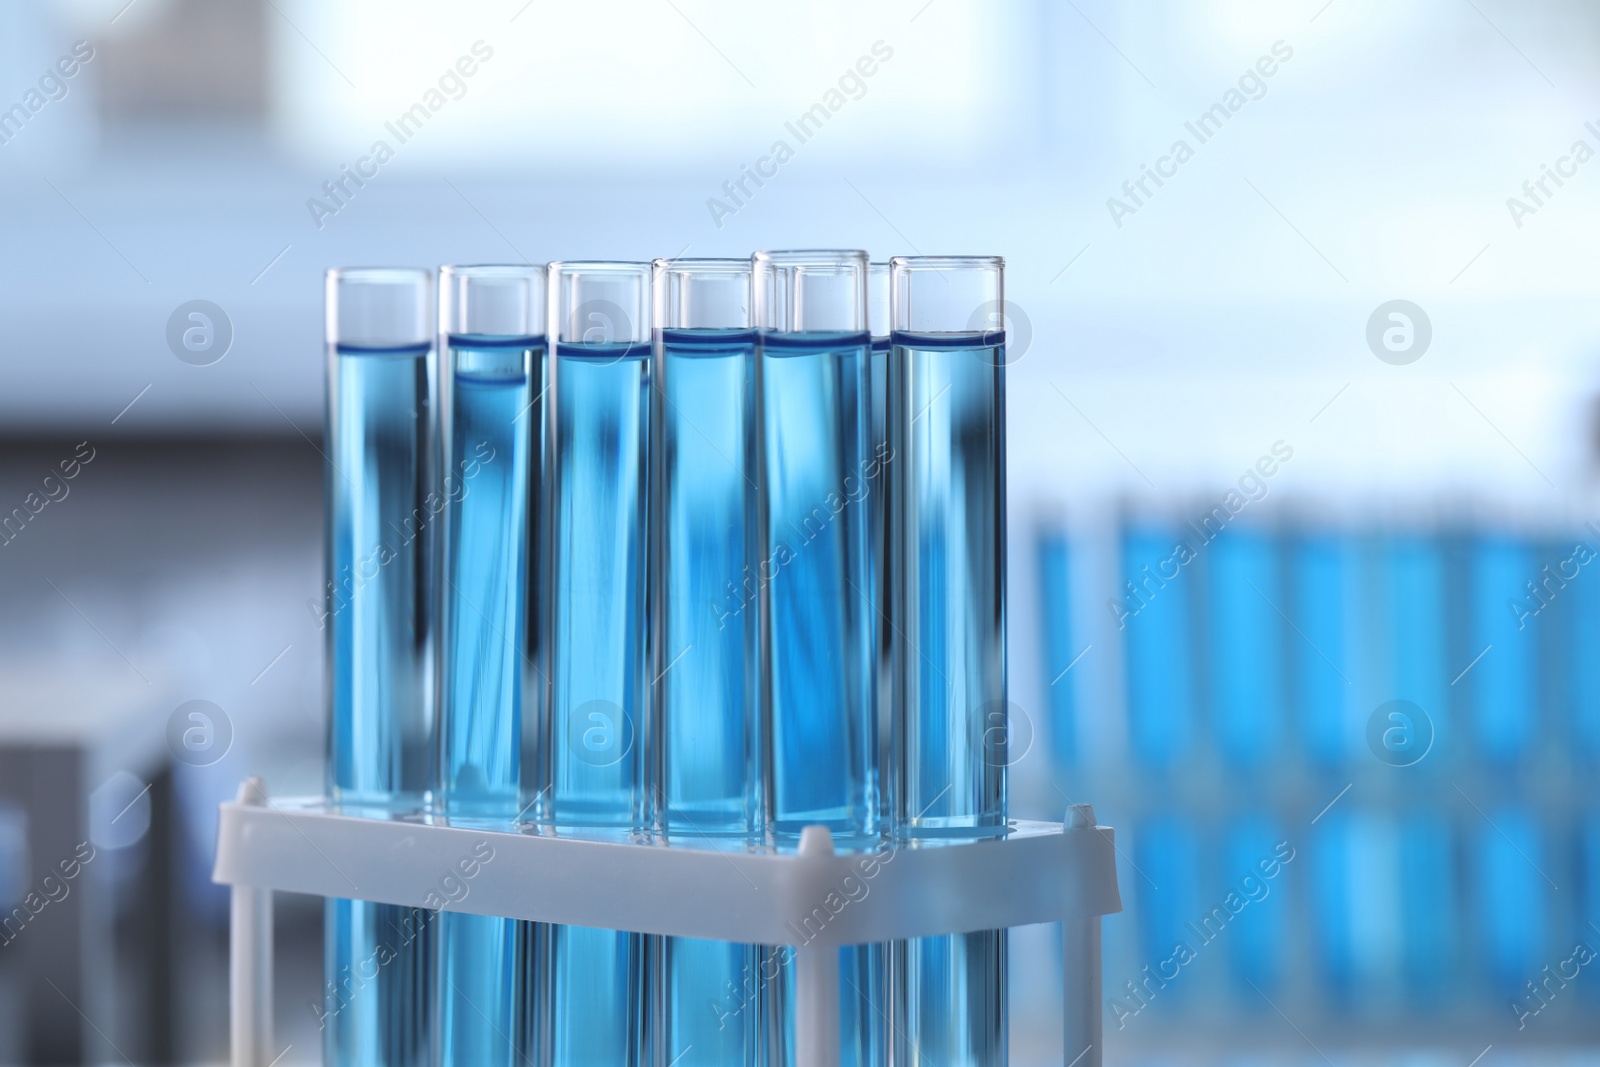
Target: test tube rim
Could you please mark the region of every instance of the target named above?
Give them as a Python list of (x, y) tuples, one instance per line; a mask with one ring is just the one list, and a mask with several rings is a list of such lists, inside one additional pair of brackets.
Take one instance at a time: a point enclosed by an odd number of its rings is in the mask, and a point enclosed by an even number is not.
[[(431, 346), (435, 341), (431, 331), (437, 318), (437, 289), (435, 273), (432, 269), (407, 266), (349, 266), (328, 268), (324, 274), (324, 340), (328, 345), (348, 347), (352, 350), (364, 349), (413, 348), (425, 345)], [(420, 324), (423, 328), (414, 337), (357, 342), (347, 340), (338, 313), (343, 286), (348, 285), (383, 285), (420, 288), (423, 310)]]
[(765, 265), (772, 267), (797, 267), (815, 269), (835, 268), (841, 271), (853, 269), (858, 265), (864, 272), (871, 264), (869, 253), (860, 249), (783, 249), (754, 252), (750, 259), (753, 270)]
[(325, 277), (328, 282), (412, 282), (422, 281), (431, 283), (433, 279), (433, 272), (427, 268), (382, 266), (328, 268), (325, 273)]
[(441, 279), (445, 277), (489, 278), (506, 277), (536, 277), (547, 270), (547, 264), (537, 263), (509, 264), (505, 263), (484, 263), (482, 264), (445, 264), (438, 268)]
[(651, 261), (652, 269), (664, 273), (691, 273), (702, 272), (736, 274), (753, 272), (754, 264), (752, 258), (718, 257), (682, 257), (678, 258), (657, 258)]
[(574, 260), (562, 261), (558, 260), (547, 263), (547, 270), (551, 276), (586, 273), (642, 274), (648, 277), (652, 269), (652, 261), (594, 260)]
[(543, 333), (548, 300), (548, 265), (543, 263), (486, 264), (443, 264), (438, 269), (438, 296), (437, 309), (441, 338), (472, 333), (474, 331), (453, 329), (452, 320), (458, 310), (457, 303), (463, 296), (456, 291), (455, 283), (461, 281), (490, 283), (498, 281), (526, 282), (529, 286), (529, 309), (531, 319), (537, 320), (536, 324), (517, 334), (496, 332), (493, 336), (537, 336)]
[(572, 350), (592, 347), (588, 341), (565, 339), (562, 325), (566, 296), (565, 286), (568, 279), (577, 279), (587, 275), (620, 279), (625, 282), (636, 281), (640, 286), (638, 310), (642, 323), (626, 322), (632, 340), (618, 344), (650, 346), (654, 320), (654, 277), (653, 261), (603, 260), (554, 260), (546, 265), (547, 306), (545, 315), (548, 344), (553, 355), (567, 355)]
[(889, 262), (891, 271), (916, 270), (977, 269), (996, 270), (1005, 270), (1005, 260), (1003, 256), (989, 255), (917, 255), (915, 256), (891, 256)]

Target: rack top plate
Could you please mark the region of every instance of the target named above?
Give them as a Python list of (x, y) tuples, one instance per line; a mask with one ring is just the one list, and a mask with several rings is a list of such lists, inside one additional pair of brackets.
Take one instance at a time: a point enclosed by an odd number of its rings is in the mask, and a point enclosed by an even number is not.
[(892, 842), (837, 851), (825, 831), (811, 827), (796, 852), (710, 839), (672, 841), (559, 835), (533, 827), (449, 824), (420, 814), (349, 814), (317, 798), (271, 799), (253, 779), (241, 789), (241, 800), (222, 805), (214, 879), (219, 883), (536, 921), (749, 943), (833, 946), (1087, 918), (1120, 911), (1112, 830), (1082, 818), (1083, 826), (1014, 821), (1006, 835), (986, 840)]

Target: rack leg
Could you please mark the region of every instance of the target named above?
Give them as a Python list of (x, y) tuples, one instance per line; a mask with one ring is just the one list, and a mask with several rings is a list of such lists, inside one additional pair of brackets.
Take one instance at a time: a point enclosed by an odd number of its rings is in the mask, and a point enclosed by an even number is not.
[(1063, 950), (1065, 985), (1064, 1012), (1065, 1063), (1070, 1067), (1101, 1067), (1102, 1057), (1101, 974), (1101, 928), (1099, 916), (1085, 919), (1068, 919), (1063, 924)]
[(839, 955), (836, 947), (797, 948), (795, 965), (796, 983), (796, 1062), (799, 1067), (838, 1067), (840, 1047), (839, 992)]
[[(1099, 916), (1066, 918), (1062, 924), (1064, 991), (1064, 1063), (1069, 1067), (1102, 1067), (1102, 979), (1101, 920)], [(1074, 805), (1069, 809), (1067, 822), (1068, 832), (1096, 832), (1094, 813), (1090, 805)]]
[[(795, 1007), (796, 1067), (840, 1067), (840, 1037), (839, 950), (830, 946), (796, 946), (795, 971), (796, 984)], [(823, 826), (808, 826), (803, 829), (798, 849), (800, 858), (820, 858), (834, 855), (832, 837)]]
[[(230, 1045), (232, 1067), (268, 1067), (276, 1055), (273, 1051), (273, 907), (271, 890), (237, 885), (231, 889), (230, 940)], [(240, 802), (264, 804), (266, 794), (260, 779), (250, 778), (240, 789)]]

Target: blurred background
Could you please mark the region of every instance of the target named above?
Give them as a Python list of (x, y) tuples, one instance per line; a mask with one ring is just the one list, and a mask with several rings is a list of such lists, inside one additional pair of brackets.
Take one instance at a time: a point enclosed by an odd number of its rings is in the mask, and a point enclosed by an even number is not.
[[(867, 247), (873, 254), (1000, 253), (1008, 259), (1011, 648), (1015, 815), (1060, 819), (1067, 803), (1089, 801), (1116, 831), (1125, 911), (1105, 922), (1107, 1064), (1577, 1064), (1600, 1058), (1600, 496), (1600, 255), (1600, 9), (1583, 0), (1145, 0), (903, 0), (739, 5), (708, 0), (487, 0), (447, 5), (364, 0), (0, 0), (0, 842), (0, 1062), (219, 1062), (225, 1057), (226, 896), (209, 882), (216, 805), (256, 772), (280, 795), (321, 790), (321, 276), (327, 266), (745, 254), (760, 247)], [(321, 906), (279, 896), (277, 993), (282, 1064), (317, 1062)], [(1059, 1063), (1059, 942), (1042, 927), (1012, 939), (1012, 1045), (1017, 1062)]]

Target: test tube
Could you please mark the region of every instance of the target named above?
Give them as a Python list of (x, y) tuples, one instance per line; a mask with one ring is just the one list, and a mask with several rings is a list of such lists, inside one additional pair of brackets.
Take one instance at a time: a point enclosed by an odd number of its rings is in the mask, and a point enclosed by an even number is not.
[[(679, 259), (653, 262), (655, 317), (653, 444), (655, 502), (652, 506), (654, 649), (653, 735), (660, 793), (655, 816), (668, 839), (750, 840), (761, 833), (756, 709), (757, 655), (754, 496), (754, 372), (756, 335), (752, 320), (750, 259)], [(756, 1063), (761, 1055), (759, 947), (690, 938), (662, 938), (654, 1002), (667, 1059), (682, 1067)]]
[[(648, 826), (645, 768), (649, 694), (647, 494), (651, 403), (651, 267), (650, 263), (568, 262), (550, 264), (549, 334), (551, 362), (549, 577), (546, 585), (551, 695), (542, 729), (541, 781), (545, 786), (543, 818), (556, 829), (625, 836)], [(550, 927), (546, 941), (541, 1002), (549, 1013), (542, 1030), (554, 1064), (634, 1065), (644, 1054), (644, 937), (624, 932), (574, 927)]]
[[(434, 751), (431, 594), (438, 497), (433, 492), (434, 345), (433, 280), (430, 271), (372, 268), (328, 271), (326, 282), (327, 387), (325, 489), (327, 581), (323, 622), (328, 679), (327, 789), (336, 804), (386, 813), (424, 808), (431, 798)], [(321, 1021), (326, 1062), (355, 1067), (410, 1067), (429, 1063), (434, 933), (429, 910), (332, 898), (325, 905), (325, 983)]]
[[(440, 632), (440, 788), (444, 809), (454, 823), (485, 823), (510, 830), (520, 808), (522, 718), (528, 705), (537, 709), (538, 687), (524, 685), (525, 650), (529, 645), (530, 534), (540, 514), (541, 448), (535, 399), (543, 392), (547, 285), (542, 265), (442, 267), (440, 332), (444, 366), (440, 388), (443, 495), (448, 520), (443, 524)], [(520, 1062), (526, 1050), (518, 1033), (521, 924), (510, 919), (448, 912), (439, 917), (439, 1033), (442, 1064), (490, 1067)]]
[[(888, 431), (893, 460), (890, 466), (891, 617), (894, 633), (892, 792), (896, 834), (903, 838), (990, 836), (1004, 833), (1007, 706), (1005, 643), (1005, 337), (1003, 328), (1003, 260), (997, 257), (918, 257), (891, 258), (893, 331), (888, 377)], [(1005, 931), (982, 931), (895, 943), (891, 967), (895, 992), (895, 1062), (1002, 1063), (1006, 1061)]]
[(870, 339), (866, 317), (867, 256), (859, 251), (757, 252), (753, 261), (759, 344), (757, 363), (760, 560), (757, 569), (763, 652), (761, 703), (768, 718), (763, 744), (769, 824), (779, 837), (793, 839), (808, 825), (824, 825), (836, 836), (861, 838), (878, 832), (876, 725), (871, 613), (869, 520), (864, 498), (881, 465), (870, 450), (869, 367)]
[[(757, 568), (762, 652), (763, 768), (768, 823), (779, 842), (791, 842), (807, 825), (825, 825), (843, 849), (875, 843), (882, 824), (879, 798), (871, 490), (881, 484), (882, 456), (872, 451), (871, 342), (867, 318), (867, 255), (859, 251), (780, 251), (753, 256), (757, 324), (758, 468), (757, 518), (760, 559)], [(878, 985), (884, 966), (882, 948), (866, 946), (841, 949), (841, 1062), (854, 1063), (878, 1038), (886, 1006)], [(778, 968), (764, 960), (762, 972), (781, 975), (768, 989), (777, 1062), (788, 1058), (794, 1023), (790, 963)]]

